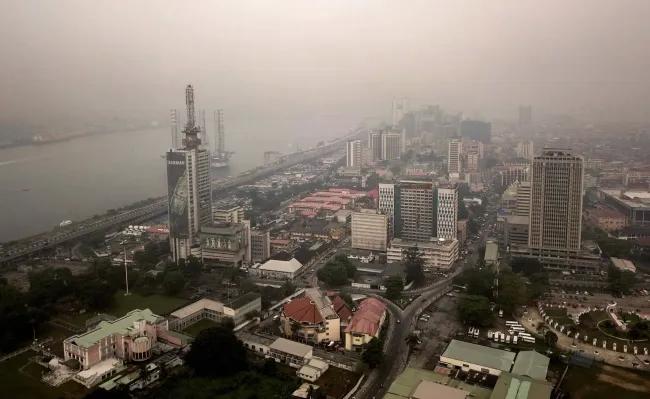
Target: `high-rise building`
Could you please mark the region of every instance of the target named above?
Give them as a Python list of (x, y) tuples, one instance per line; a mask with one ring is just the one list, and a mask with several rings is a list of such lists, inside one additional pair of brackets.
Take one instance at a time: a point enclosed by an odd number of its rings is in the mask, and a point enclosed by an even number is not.
[(405, 115), (408, 111), (408, 100), (405, 98), (400, 98), (398, 99), (394, 98), (392, 102), (392, 127), (397, 127), (400, 122)]
[(434, 196), (435, 190), (433, 182), (429, 181), (407, 180), (402, 180), (395, 186), (394, 215), (394, 233), (396, 237), (411, 241), (429, 241), (435, 234)]
[(516, 152), (518, 157), (530, 160), (532, 160), (534, 156), (534, 145), (532, 141), (530, 140), (526, 140), (528, 141), (524, 141), (517, 144)]
[(381, 159), (387, 161), (396, 160), (400, 159), (400, 157), (402, 150), (402, 144), (403, 138), (401, 133), (391, 132), (384, 132), (381, 136)]
[(180, 143), (181, 143), (179, 135), (180, 130), (179, 128), (180, 124), (179, 113), (177, 109), (170, 109), (170, 117), (171, 139), (171, 148), (175, 149), (180, 147)]
[(518, 111), (518, 123), (519, 127), (523, 127), (528, 126), (532, 124), (532, 106), (528, 105), (529, 106), (519, 106)]
[(213, 210), (213, 218), (214, 222), (225, 223), (243, 223), (245, 216), (244, 208), (240, 206), (231, 206), (229, 207), (218, 208)]
[(207, 225), (212, 221), (211, 202), (210, 160), (208, 151), (201, 146), (200, 133), (200, 128), (196, 125), (194, 107), (194, 92), (192, 86), (188, 85), (186, 89), (187, 121), (183, 133), (182, 148), (172, 149), (166, 153), (169, 212), (170, 243), (173, 259), (177, 261), (190, 255), (190, 248), (199, 241), (198, 234), (202, 225)]
[(201, 256), (204, 263), (209, 264), (214, 264), (238, 267), (242, 266), (244, 262), (248, 260), (249, 242), (248, 236), (249, 232), (247, 223), (216, 223), (201, 226), (200, 235)]
[(389, 237), (392, 238), (394, 231), (394, 220), (395, 198), (395, 185), (391, 183), (379, 183), (378, 186), (379, 195), (378, 198), (378, 210), (382, 213), (388, 216), (389, 228)]
[(461, 154), (462, 152), (462, 140), (455, 138), (449, 141), (448, 148), (448, 172), (450, 176), (455, 177), (459, 177), (462, 170)]
[(523, 181), (518, 183), (516, 195), (516, 202), (515, 215), (529, 217), (530, 213), (531, 189), (531, 182)]
[(382, 154), (382, 136), (381, 138), (382, 132), (380, 131), (370, 131), (368, 138), (368, 148), (370, 149), (370, 153), (369, 160), (374, 161), (381, 160)]
[(545, 148), (540, 155), (534, 158), (532, 166), (529, 239), (529, 247), (542, 255), (559, 252), (574, 252), (580, 250), (581, 242), (582, 199), (583, 193), (583, 158), (566, 149)]
[(387, 247), (388, 237), (388, 215), (384, 214), (373, 209), (361, 209), (360, 211), (352, 213), (351, 228), (351, 247), (353, 248), (385, 252)]
[(436, 211), (436, 237), (451, 240), (457, 239), (457, 233), (458, 229), (457, 225), (458, 215), (458, 194), (457, 187), (455, 186), (443, 187), (438, 187), (436, 191), (437, 192)]
[(491, 138), (491, 123), (475, 120), (463, 120), (460, 124), (460, 134), (462, 138), (468, 139), (472, 139), (480, 141), (486, 144), (490, 142)]
[(362, 163), (362, 149), (361, 140), (351, 140), (347, 141), (346, 146), (346, 167), (360, 167)]
[(266, 260), (270, 258), (271, 254), (270, 247), (270, 235), (268, 230), (251, 230), (251, 239), (250, 243), (251, 251), (251, 257), (253, 262), (261, 262)]

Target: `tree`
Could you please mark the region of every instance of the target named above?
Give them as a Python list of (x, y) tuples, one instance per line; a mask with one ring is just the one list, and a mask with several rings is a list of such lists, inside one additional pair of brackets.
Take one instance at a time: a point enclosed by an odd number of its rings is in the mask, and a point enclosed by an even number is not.
[(246, 354), (246, 350), (243, 345), (234, 334), (230, 326), (221, 325), (216, 327), (212, 327), (201, 331), (193, 342), (189, 351), (185, 359), (188, 365), (198, 376), (211, 377), (216, 377), (229, 376), (235, 374), (248, 368)]
[(510, 271), (502, 271), (498, 277), (499, 284), (498, 287), (498, 294), (495, 301), (506, 314), (512, 314), (517, 307), (526, 303), (527, 299), (527, 292), (525, 284), (520, 276)]
[(475, 295), (467, 295), (469, 296), (462, 297), (458, 305), (458, 312), (460, 320), (465, 324), (473, 326), (484, 327), (492, 325), (494, 317), (490, 309), (491, 308), (487, 297)]
[(366, 347), (362, 354), (362, 361), (366, 364), (372, 369), (376, 368), (376, 367), (382, 363), (383, 359), (383, 342), (377, 338), (372, 338)]
[(385, 284), (386, 288), (386, 298), (394, 301), (400, 299), (404, 288), (404, 286), (402, 278), (398, 276), (392, 276), (387, 279)]
[(424, 282), (425, 277), (423, 272), (424, 260), (422, 254), (416, 246), (408, 248), (404, 251), (406, 279), (407, 283), (414, 282), (415, 285), (418, 285)]
[(334, 259), (330, 260), (324, 267), (318, 270), (317, 275), (318, 279), (333, 287), (347, 285), (349, 279), (354, 277), (356, 273), (356, 267), (344, 255), (337, 255)]
[(454, 278), (454, 284), (466, 286), (468, 295), (478, 295), (488, 297), (492, 296), (493, 283), (494, 279), (494, 274), (491, 270), (485, 269), (478, 269), (474, 268), (464, 270), (462, 273)]
[(195, 277), (201, 274), (203, 268), (203, 264), (200, 259), (192, 255), (190, 255), (187, 259), (184, 270), (189, 276)]
[(410, 333), (405, 339), (405, 341), (409, 347), (410, 350), (412, 351), (419, 343), (420, 342), (418, 337), (416, 334), (412, 333)]
[(612, 265), (611, 264), (608, 270), (608, 274), (609, 290), (614, 294), (619, 295), (628, 293), (630, 289), (634, 286), (635, 282), (635, 276), (632, 272), (625, 270), (621, 270), (617, 268)]
[(511, 268), (513, 272), (518, 273), (522, 273), (527, 276), (530, 276), (534, 274), (543, 272), (543, 267), (541, 263), (537, 259), (523, 258), (514, 258), (510, 263)]
[(163, 288), (166, 294), (170, 295), (174, 295), (180, 292), (184, 288), (185, 284), (185, 279), (182, 273), (177, 271), (172, 271), (167, 273), (166, 272), (163, 282)]
[(547, 331), (544, 337), (545, 341), (545, 342), (548, 346), (553, 347), (555, 346), (558, 340), (558, 336), (554, 332), (549, 330), (550, 331)]

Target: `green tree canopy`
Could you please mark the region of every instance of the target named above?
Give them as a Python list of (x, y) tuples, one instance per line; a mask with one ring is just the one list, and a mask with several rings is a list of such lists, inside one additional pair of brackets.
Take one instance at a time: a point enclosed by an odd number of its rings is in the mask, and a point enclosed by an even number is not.
[(232, 330), (231, 326), (219, 325), (221, 326), (212, 327), (201, 331), (192, 343), (191, 348), (186, 357), (186, 361), (188, 365), (198, 376), (211, 377), (217, 377), (233, 375), (248, 368), (246, 354), (246, 350), (241, 342), (237, 338)]
[(407, 283), (414, 282), (415, 285), (419, 285), (424, 282), (425, 278), (423, 270), (424, 262), (421, 251), (415, 246), (404, 250), (405, 268), (406, 275), (406, 279)]
[(384, 355), (383, 352), (383, 343), (380, 339), (376, 338), (372, 338), (366, 347), (362, 354), (362, 361), (366, 364), (372, 369), (375, 368), (383, 362)]
[(392, 276), (387, 279), (385, 284), (386, 288), (386, 298), (394, 301), (400, 299), (404, 288), (404, 286), (402, 278), (398, 276)]
[(469, 295), (461, 298), (457, 307), (460, 320), (467, 325), (482, 327), (486, 327), (492, 325), (494, 319), (494, 315), (490, 310), (490, 305), (487, 297), (476, 295)]
[(182, 273), (178, 271), (172, 271), (166, 273), (163, 281), (163, 288), (166, 294), (170, 295), (174, 295), (180, 292), (184, 288), (185, 284), (185, 279)]

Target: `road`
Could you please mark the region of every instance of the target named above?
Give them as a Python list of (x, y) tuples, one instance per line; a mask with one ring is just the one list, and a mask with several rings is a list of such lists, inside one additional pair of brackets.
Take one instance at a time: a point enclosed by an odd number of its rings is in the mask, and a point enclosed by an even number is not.
[[(27, 239), (15, 243), (4, 247), (0, 247), (0, 266), (43, 250), (53, 248), (63, 243), (80, 238), (98, 231), (103, 231), (117, 225), (125, 223), (138, 223), (165, 214), (168, 208), (167, 197), (161, 197), (146, 205), (110, 215), (105, 215), (99, 218), (87, 220)], [(321, 146), (282, 157), (279, 161), (273, 164), (252, 169), (232, 178), (222, 179), (213, 182), (213, 193), (222, 194), (226, 190), (261, 178), (299, 163), (318, 159), (339, 149), (348, 138), (356, 136), (362, 133), (362, 128), (358, 128), (343, 137)]]

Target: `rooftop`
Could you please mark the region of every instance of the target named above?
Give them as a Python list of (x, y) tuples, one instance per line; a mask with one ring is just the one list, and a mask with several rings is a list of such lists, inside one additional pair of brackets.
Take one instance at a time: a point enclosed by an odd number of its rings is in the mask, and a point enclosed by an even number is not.
[(375, 298), (367, 298), (361, 302), (357, 310), (352, 317), (345, 332), (358, 333), (362, 334), (375, 335), (380, 327), (380, 322), (383, 315), (386, 310), (386, 304)]
[(491, 395), (489, 399), (549, 399), (553, 388), (551, 384), (545, 381), (539, 381), (528, 377), (516, 375), (507, 372), (503, 372), (499, 377)]
[(70, 337), (66, 340), (82, 347), (89, 348), (101, 340), (114, 334), (119, 334), (126, 335), (135, 330), (134, 323), (142, 321), (153, 324), (163, 320), (163, 318), (155, 314), (149, 309), (140, 310), (136, 309), (129, 312), (124, 316), (112, 321), (101, 321), (96, 328), (88, 332)]
[(612, 263), (617, 269), (634, 273), (636, 272), (636, 267), (634, 263), (629, 260), (625, 259), (611, 257), (610, 259)]
[(502, 371), (510, 372), (515, 359), (515, 353), (457, 340), (452, 340), (442, 355), (444, 357), (459, 360)]
[(513, 374), (517, 374), (522, 376), (526, 376), (531, 378), (544, 381), (546, 378), (550, 359), (547, 357), (535, 351), (520, 351), (517, 355), (512, 371)]
[[(463, 399), (469, 395), (473, 399), (489, 399), (491, 390), (475, 385), (471, 385), (467, 384), (462, 381), (453, 379), (451, 377), (439, 374), (429, 370), (413, 368), (406, 368), (395, 380), (391, 385), (384, 399), (408, 399), (415, 398), (414, 394), (423, 382), (427, 382), (449, 388), (465, 392)], [(432, 397), (436, 399), (449, 398), (447, 397), (456, 398), (453, 396), (443, 396), (443, 392), (435, 390), (437, 396)], [(426, 394), (425, 388), (436, 389), (437, 387), (425, 384), (419, 394), (422, 395)], [(421, 396), (421, 398), (427, 398), (427, 396)]]
[(278, 338), (271, 344), (269, 348), (275, 350), (293, 355), (299, 357), (303, 358), (309, 354), (314, 349), (310, 346), (283, 338)]
[(260, 298), (260, 294), (252, 292), (249, 292), (230, 301), (227, 305), (229, 307), (236, 310)]
[(183, 319), (205, 309), (211, 310), (218, 313), (223, 313), (223, 303), (207, 298), (203, 298), (198, 300), (171, 313), (170, 316), (179, 319)]
[(294, 258), (288, 261), (277, 260), (273, 259), (269, 260), (259, 267), (259, 270), (274, 271), (290, 273), (294, 273), (300, 269), (302, 265), (299, 261)]

